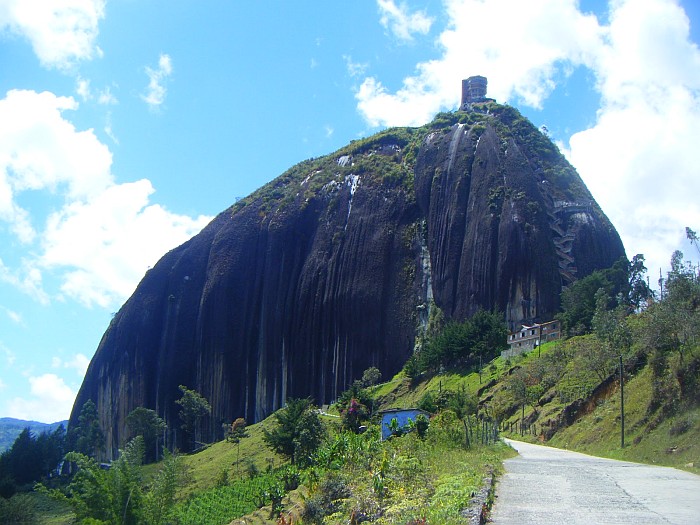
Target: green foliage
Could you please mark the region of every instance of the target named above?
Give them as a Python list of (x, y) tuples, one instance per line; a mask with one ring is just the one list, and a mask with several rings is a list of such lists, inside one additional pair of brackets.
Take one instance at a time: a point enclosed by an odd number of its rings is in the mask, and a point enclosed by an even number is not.
[(236, 444), (240, 444), (241, 439), (245, 438), (248, 434), (246, 430), (247, 424), (246, 420), (243, 418), (237, 418), (233, 423), (229, 425), (225, 425), (225, 437), (226, 441)]
[(177, 491), (181, 483), (183, 476), (181, 461), (179, 456), (170, 453), (166, 451), (164, 460), (160, 469), (151, 481), (143, 498), (143, 515), (145, 523), (152, 525), (158, 525), (171, 523), (171, 519), (174, 512), (174, 505)]
[(429, 426), (429, 421), (427, 417), (423, 414), (419, 414), (416, 419), (415, 424), (415, 428), (418, 435), (421, 439), (425, 439)]
[(100, 427), (96, 404), (92, 400), (88, 400), (83, 405), (79, 416), (77, 426), (69, 428), (68, 437), (69, 449), (91, 457), (95, 457), (101, 452), (105, 450), (105, 437)]
[(229, 522), (274, 501), (279, 501), (283, 492), (282, 482), (276, 474), (272, 473), (258, 474), (253, 478), (237, 480), (226, 486), (215, 488), (201, 492), (184, 502), (176, 506), (172, 513), (173, 522), (190, 525), (218, 525)]
[(671, 269), (667, 276), (662, 301), (651, 304), (641, 317), (642, 322), (635, 324), (635, 337), (639, 339), (642, 347), (650, 356), (650, 362), (653, 378), (654, 397), (649, 407), (650, 413), (662, 408), (667, 413), (675, 413), (679, 408), (697, 403), (700, 398), (700, 307), (700, 278), (693, 270), (691, 266), (683, 264), (683, 253), (674, 251), (671, 263)]
[(420, 372), (437, 371), (440, 367), (455, 366), (462, 366), (471, 367), (478, 365), (480, 357), (484, 360), (490, 360), (507, 346), (507, 329), (499, 314), (487, 312), (480, 310), (469, 319), (461, 323), (449, 322), (434, 336), (427, 338), (423, 347), (417, 354), (417, 367)]
[(24, 429), (16, 439), (12, 446), (0, 456), (0, 497), (10, 497), (17, 489), (31, 484), (44, 478), (49, 478), (56, 474), (56, 468), (62, 459), (65, 452), (65, 431), (62, 424), (52, 432), (44, 432), (34, 437), (28, 427)]
[(601, 288), (608, 299), (607, 307), (614, 307), (618, 305), (629, 305), (630, 286), (629, 279), (630, 274), (628, 261), (623, 257), (608, 269), (595, 271), (566, 288), (561, 295), (561, 302), (563, 313), (559, 316), (564, 329), (569, 336), (590, 333), (592, 329), (592, 322), (596, 309), (596, 294)]
[(379, 383), (381, 379), (382, 375), (380, 371), (377, 367), (370, 367), (364, 371), (362, 377), (361, 381), (363, 387), (370, 387), (375, 385)]
[(155, 411), (141, 407), (137, 407), (126, 417), (126, 422), (131, 432), (132, 437), (141, 436), (143, 437), (146, 454), (146, 461), (149, 462), (158, 460), (159, 453), (158, 440), (162, 433), (166, 430), (167, 426), (164, 420), (159, 417)]
[(368, 390), (363, 387), (365, 381), (354, 381), (349, 389), (340, 394), (337, 404), (337, 407), (341, 417), (341, 422), (343, 429), (358, 432), (361, 426), (364, 422), (368, 421), (373, 411), (374, 402)]
[(182, 393), (182, 397), (175, 401), (181, 408), (179, 412), (179, 417), (181, 421), (181, 427), (188, 438), (188, 450), (192, 450), (195, 432), (198, 424), (202, 417), (211, 413), (211, 407), (208, 402), (201, 394), (182, 385), (178, 386)]
[(8, 499), (0, 497), (0, 523), (18, 525), (32, 525), (38, 522), (32, 499), (27, 494), (17, 494)]
[(323, 518), (337, 512), (340, 508), (340, 501), (348, 497), (350, 493), (347, 480), (337, 473), (333, 472), (328, 474), (320, 484), (318, 488), (311, 497), (307, 499), (303, 515), (304, 519), (313, 524), (319, 524), (323, 523)]
[(142, 501), (140, 464), (143, 456), (143, 439), (139, 436), (127, 444), (119, 459), (113, 463), (111, 469), (105, 470), (92, 458), (78, 452), (69, 452), (66, 456), (66, 461), (76, 463), (78, 470), (70, 483), (66, 488), (64, 493), (56, 489), (47, 492), (53, 497), (71, 504), (78, 520), (91, 519), (106, 523), (124, 525), (142, 523)]
[(270, 448), (290, 459), (291, 463), (304, 465), (309, 463), (315, 450), (321, 442), (324, 434), (324, 430), (315, 408), (312, 404), (310, 399), (289, 399), (285, 407), (274, 414), (277, 425), (273, 430), (264, 430), (264, 440)]
[(58, 489), (48, 489), (42, 485), (37, 485), (35, 489), (59, 501), (70, 503), (79, 523), (104, 523), (116, 525), (141, 524), (154, 525), (168, 523), (180, 477), (178, 457), (167, 454), (159, 472), (157, 472), (148, 486), (144, 485), (141, 465), (144, 453), (144, 444), (142, 436), (137, 436), (127, 444), (116, 461), (111, 464), (111, 468), (105, 470), (94, 459), (79, 452), (70, 452), (65, 456), (66, 461), (74, 463), (78, 470), (63, 491)]

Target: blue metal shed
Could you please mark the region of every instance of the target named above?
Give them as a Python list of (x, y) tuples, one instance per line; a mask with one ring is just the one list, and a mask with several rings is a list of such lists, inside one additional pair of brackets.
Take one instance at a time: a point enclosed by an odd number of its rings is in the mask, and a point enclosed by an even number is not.
[(382, 439), (384, 440), (391, 436), (391, 431), (389, 426), (392, 419), (396, 418), (400, 428), (408, 425), (410, 420), (415, 422), (417, 417), (421, 414), (427, 418), (431, 417), (429, 413), (423, 410), (415, 408), (411, 408), (409, 409), (390, 409), (379, 412), (381, 419)]

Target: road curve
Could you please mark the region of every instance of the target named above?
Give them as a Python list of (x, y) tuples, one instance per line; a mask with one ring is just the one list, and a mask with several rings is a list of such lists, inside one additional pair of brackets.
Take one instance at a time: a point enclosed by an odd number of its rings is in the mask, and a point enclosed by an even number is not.
[(607, 459), (548, 447), (509, 440), (504, 440), (519, 452), (519, 456), (504, 461), (506, 472), (497, 483), (495, 504), (490, 518), (495, 525), (528, 524), (659, 524), (700, 525), (700, 476), (675, 469)]

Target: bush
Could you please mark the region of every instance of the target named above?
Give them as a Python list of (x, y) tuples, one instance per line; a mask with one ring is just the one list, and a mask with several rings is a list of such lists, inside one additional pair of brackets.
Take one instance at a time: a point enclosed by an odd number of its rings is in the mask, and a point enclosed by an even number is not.
[(318, 524), (322, 523), (324, 517), (338, 511), (340, 507), (340, 500), (348, 498), (351, 494), (346, 480), (336, 473), (329, 473), (323, 480), (318, 489), (311, 497), (306, 500), (305, 508), (303, 514), (303, 518), (311, 523)]
[(0, 498), (0, 523), (23, 525), (24, 524), (33, 524), (37, 522), (33, 503), (31, 497), (25, 494), (17, 494), (9, 499)]
[(684, 433), (688, 431), (692, 428), (693, 424), (693, 420), (688, 416), (676, 419), (672, 424), (668, 433), (672, 436), (676, 436)]

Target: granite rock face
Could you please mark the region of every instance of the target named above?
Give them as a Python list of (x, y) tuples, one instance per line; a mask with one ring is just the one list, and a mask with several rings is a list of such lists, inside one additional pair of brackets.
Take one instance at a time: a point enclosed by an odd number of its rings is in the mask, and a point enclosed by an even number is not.
[(450, 318), (462, 320), (481, 308), (501, 310), (512, 329), (524, 322), (549, 320), (558, 310), (561, 287), (595, 270), (608, 267), (625, 253), (618, 235), (573, 169), (548, 139), (513, 109), (488, 102), (469, 113), (442, 114), (423, 128), (393, 129), (353, 143), (329, 156), (301, 163), (218, 216), (196, 237), (165, 255), (148, 273), (108, 327), (92, 360), (70, 419), (74, 423), (85, 400), (95, 400), (107, 440), (107, 457), (112, 457), (126, 437), (125, 416), (138, 405), (154, 409), (169, 423), (168, 444), (182, 444), (177, 414), (180, 383), (202, 393), (213, 407), (212, 417), (204, 419), (196, 440), (220, 438), (222, 422), (242, 416), (256, 422), (283, 405), (288, 397), (313, 397), (318, 404), (331, 401), (368, 367), (377, 366), (386, 378), (400, 369), (413, 350), (415, 336), (435, 304)]

